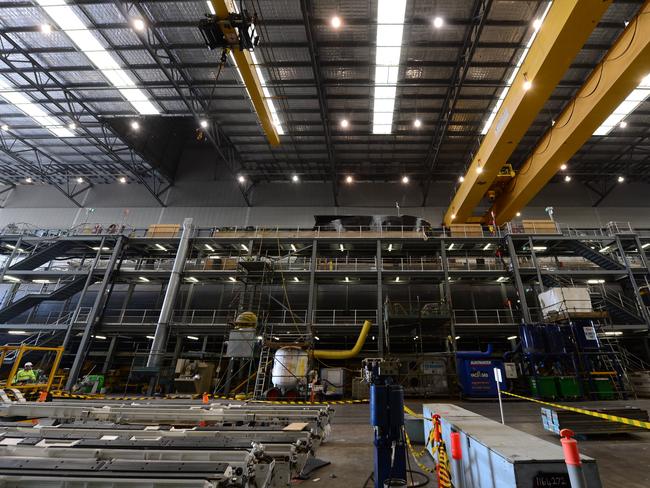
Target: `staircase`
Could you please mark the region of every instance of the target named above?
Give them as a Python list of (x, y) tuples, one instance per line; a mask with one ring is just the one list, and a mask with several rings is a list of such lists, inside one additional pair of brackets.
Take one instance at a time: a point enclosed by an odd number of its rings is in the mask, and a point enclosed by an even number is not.
[(39, 304), (43, 301), (61, 301), (71, 297), (75, 294), (83, 289), (87, 276), (81, 276), (73, 279), (50, 293), (46, 293), (28, 294), (0, 310), (0, 323), (4, 323)]
[(607, 310), (614, 323), (625, 324), (640, 324), (645, 322), (639, 311), (635, 301), (619, 293), (609, 291), (603, 287), (589, 287), (592, 303), (595, 309), (599, 308)]
[(41, 249), (36, 251), (24, 259), (9, 267), (8, 270), (33, 270), (46, 263), (56, 258), (65, 254), (68, 250), (76, 245), (76, 243), (72, 241), (57, 241)]
[(566, 240), (566, 245), (578, 255), (596, 264), (602, 268), (608, 270), (625, 270), (624, 266), (620, 263), (609, 257), (576, 240)]

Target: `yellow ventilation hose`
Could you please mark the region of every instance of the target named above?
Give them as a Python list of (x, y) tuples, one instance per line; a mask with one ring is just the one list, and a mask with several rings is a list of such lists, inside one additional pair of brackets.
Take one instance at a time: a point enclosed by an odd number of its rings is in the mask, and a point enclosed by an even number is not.
[(361, 331), (354, 347), (348, 350), (313, 350), (313, 357), (317, 359), (347, 359), (355, 357), (359, 354), (367, 338), (372, 322), (368, 320), (366, 320), (363, 325)]

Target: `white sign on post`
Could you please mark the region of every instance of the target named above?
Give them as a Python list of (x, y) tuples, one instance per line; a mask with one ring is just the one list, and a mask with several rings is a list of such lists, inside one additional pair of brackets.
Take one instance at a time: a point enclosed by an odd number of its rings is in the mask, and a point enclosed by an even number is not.
[(498, 398), (500, 410), (501, 420), (502, 424), (505, 424), (501, 393), (502, 374), (501, 368), (495, 367), (493, 370), (497, 388)]

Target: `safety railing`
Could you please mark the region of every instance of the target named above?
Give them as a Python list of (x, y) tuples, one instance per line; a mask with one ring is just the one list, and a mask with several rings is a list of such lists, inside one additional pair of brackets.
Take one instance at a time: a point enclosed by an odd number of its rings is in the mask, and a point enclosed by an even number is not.
[(494, 270), (505, 270), (509, 269), (509, 259), (488, 258), (472, 257), (459, 257), (455, 256), (447, 258), (448, 269), (451, 271), (458, 271), (463, 270), (467, 271)]
[(521, 313), (516, 310), (505, 308), (507, 309), (456, 309), (452, 310), (455, 325), (511, 325), (521, 323)]
[(355, 258), (343, 257), (341, 258), (318, 258), (316, 262), (316, 271), (360, 271), (377, 270), (376, 258)]
[(443, 269), (441, 257), (423, 257), (386, 258), (382, 258), (382, 269), (385, 271), (422, 271), (441, 270)]
[(364, 309), (344, 310), (329, 309), (325, 310), (314, 310), (312, 320), (313, 324), (326, 325), (350, 325), (361, 324), (364, 320), (369, 320), (376, 324), (377, 318), (377, 313), (376, 309)]

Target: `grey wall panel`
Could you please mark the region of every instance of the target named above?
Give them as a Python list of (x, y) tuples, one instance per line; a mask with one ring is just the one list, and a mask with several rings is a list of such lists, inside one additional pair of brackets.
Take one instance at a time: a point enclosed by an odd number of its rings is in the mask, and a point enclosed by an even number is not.
[(89, 191), (84, 206), (95, 207), (143, 207), (150, 206), (159, 207), (159, 203), (155, 199), (146, 189), (137, 184), (113, 184), (109, 185), (96, 185)]
[(212, 181), (209, 177), (203, 180), (191, 181), (182, 181), (176, 182), (169, 195), (166, 201), (169, 206), (191, 206), (195, 207), (208, 206), (245, 206), (245, 202), (236, 181)]
[[(6, 208), (77, 208), (71, 201), (54, 187), (49, 185), (33, 184), (35, 185), (17, 185), (5, 204)], [(82, 204), (84, 195), (77, 196), (77, 200)]]
[(12, 223), (25, 223), (33, 225), (40, 228), (69, 228), (74, 225), (74, 221), (79, 209), (75, 208), (5, 208), (0, 210), (0, 228)]
[(201, 227), (227, 227), (242, 226), (246, 225), (246, 216), (248, 212), (247, 207), (168, 207), (163, 210), (160, 223), (165, 224), (170, 223), (182, 223), (183, 219), (191, 216), (194, 220), (194, 225)]
[(336, 213), (335, 207), (251, 207), (248, 221), (248, 225), (253, 226), (267, 227), (284, 226), (307, 228), (312, 228), (314, 224), (314, 214), (325, 214)]

